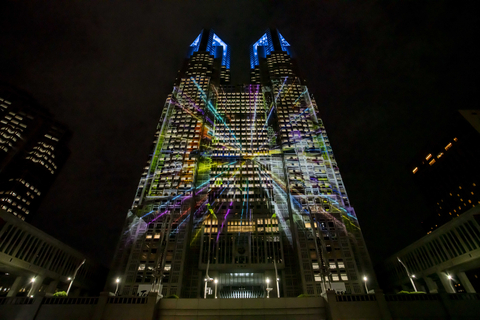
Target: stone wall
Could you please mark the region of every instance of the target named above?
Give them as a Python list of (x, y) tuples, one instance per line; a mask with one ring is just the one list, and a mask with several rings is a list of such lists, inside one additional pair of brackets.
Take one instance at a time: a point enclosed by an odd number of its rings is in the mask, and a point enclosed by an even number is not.
[(33, 298), (0, 298), (0, 320), (161, 320), (201, 320), (205, 319), (252, 320), (338, 320), (407, 320), (456, 319), (460, 320), (479, 319), (480, 309), (480, 294), (384, 294), (380, 292), (373, 294), (358, 294), (338, 295), (331, 291), (321, 297), (254, 299), (158, 299), (157, 295), (152, 293), (145, 297), (115, 297), (103, 292), (100, 297), (84, 298), (47, 298), (40, 296)]

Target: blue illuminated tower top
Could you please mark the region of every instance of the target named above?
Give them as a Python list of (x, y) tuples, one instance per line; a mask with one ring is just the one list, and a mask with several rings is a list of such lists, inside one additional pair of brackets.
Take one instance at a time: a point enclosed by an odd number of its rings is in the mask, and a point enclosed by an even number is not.
[(291, 55), (290, 49), (290, 45), (280, 33), (277, 29), (268, 29), (257, 42), (254, 43), (250, 48), (250, 62), (252, 70), (259, 65), (259, 58), (265, 58), (274, 51), (282, 51), (287, 52), (287, 54)]
[(231, 51), (229, 46), (215, 34), (213, 30), (208, 29), (204, 29), (197, 37), (190, 46), (187, 58), (191, 57), (193, 53), (200, 51), (207, 51), (216, 58), (221, 58), (221, 65), (226, 67), (226, 69), (230, 69), (230, 61)]

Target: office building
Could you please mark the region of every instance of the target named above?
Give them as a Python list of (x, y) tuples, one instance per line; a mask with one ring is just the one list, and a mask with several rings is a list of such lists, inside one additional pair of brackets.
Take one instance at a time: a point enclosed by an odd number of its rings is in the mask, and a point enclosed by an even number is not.
[(275, 29), (268, 30), (250, 48), (251, 84), (230, 85), (230, 46), (211, 30), (203, 30), (190, 46), (187, 58), (176, 81), (173, 91), (166, 100), (153, 142), (152, 152), (142, 175), (117, 248), (109, 281), (113, 283), (119, 277), (121, 295), (134, 295), (156, 290), (164, 296), (176, 295), (182, 298), (241, 298), (296, 297), (302, 294), (316, 296), (330, 288), (342, 292), (361, 293), (376, 287), (376, 281), (355, 212), (351, 205), (315, 101), (297, 70), (289, 42)]
[(42, 231), (15, 217), (10, 213), (0, 209), (0, 297), (34, 297), (38, 294), (53, 294), (57, 291), (67, 291), (71, 283), (69, 295), (76, 296), (83, 294), (97, 294), (101, 289), (100, 282), (105, 279), (106, 270), (82, 254)]
[(455, 218), (470, 209), (480, 205), (480, 167), (477, 162), (480, 157), (480, 110), (461, 110), (449, 118), (447, 123), (437, 131), (432, 139), (427, 145), (416, 157), (409, 166), (410, 173), (419, 190), (423, 195), (431, 212), (422, 223), (425, 232), (429, 233)]
[(30, 221), (67, 158), (69, 154), (67, 144), (71, 135), (70, 131), (63, 125), (57, 122), (49, 112), (28, 95), (3, 84), (0, 88), (0, 208), (14, 215), (23, 220)]
[(427, 235), (398, 252), (385, 261), (383, 276), (385, 280), (385, 286), (391, 289), (413, 291), (415, 290), (432, 293), (477, 293), (480, 289), (480, 205), (467, 211), (455, 219), (437, 228)]

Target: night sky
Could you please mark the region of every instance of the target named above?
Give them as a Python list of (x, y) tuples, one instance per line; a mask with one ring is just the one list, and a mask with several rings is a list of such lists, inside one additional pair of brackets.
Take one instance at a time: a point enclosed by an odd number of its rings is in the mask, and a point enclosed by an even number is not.
[(373, 262), (380, 261), (423, 235), (420, 222), (428, 210), (412, 181), (406, 166), (437, 130), (448, 124), (448, 118), (453, 110), (478, 108), (478, 97), (474, 95), (479, 75), (478, 51), (474, 51), (478, 38), (478, 18), (472, 4), (440, 1), (182, 1), (3, 1), (0, 11), (0, 80), (27, 91), (73, 131), (70, 157), (42, 205), (33, 224), (105, 265), (110, 264), (127, 211), (131, 205), (140, 176), (148, 155), (161, 110), (190, 44), (203, 28), (212, 28), (232, 49), (232, 83), (248, 83), (250, 74), (248, 48), (270, 27), (277, 27), (293, 48), (301, 70), (318, 104), (351, 201), (356, 210)]

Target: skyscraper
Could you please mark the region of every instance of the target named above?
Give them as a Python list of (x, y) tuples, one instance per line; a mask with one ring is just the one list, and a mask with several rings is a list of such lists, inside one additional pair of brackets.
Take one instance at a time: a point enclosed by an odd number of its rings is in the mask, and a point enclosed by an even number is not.
[(171, 95), (166, 100), (158, 126), (149, 160), (142, 175), (132, 207), (129, 211), (113, 263), (112, 279), (119, 277), (121, 282), (120, 291), (124, 296), (159, 289), (163, 295), (177, 295), (183, 298), (295, 297), (301, 294), (317, 295), (329, 288), (354, 293), (364, 292), (364, 276), (371, 288), (375, 286), (375, 277), (354, 210), (351, 206), (315, 101), (300, 77), (290, 51), (290, 45), (276, 29), (268, 31), (250, 47), (251, 85), (230, 85), (230, 47), (211, 30), (203, 30), (192, 44)]
[(29, 221), (49, 189), (70, 153), (67, 145), (72, 133), (62, 124), (55, 120), (48, 110), (41, 106), (30, 96), (9, 86), (1, 85), (0, 90), (0, 208), (14, 215), (23, 220)]

